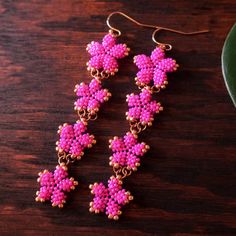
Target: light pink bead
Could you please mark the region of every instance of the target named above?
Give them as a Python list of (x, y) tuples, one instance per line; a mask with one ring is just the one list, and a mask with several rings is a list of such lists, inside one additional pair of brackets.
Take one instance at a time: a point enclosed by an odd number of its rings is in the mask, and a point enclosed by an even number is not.
[(128, 55), (129, 50), (125, 44), (116, 44), (116, 39), (112, 34), (108, 34), (103, 37), (102, 44), (92, 41), (87, 47), (87, 50), (92, 57), (87, 64), (89, 70), (94, 69), (98, 69), (104, 70), (108, 73), (112, 73), (112, 74), (118, 71), (118, 64), (117, 59), (119, 59), (123, 58)]
[(136, 81), (137, 85), (145, 86), (146, 85), (150, 85), (151, 83), (158, 88), (164, 88), (167, 83), (167, 77), (166, 73), (168, 72), (172, 72), (176, 70), (178, 66), (175, 60), (171, 58), (165, 58), (165, 54), (164, 50), (159, 47), (156, 47), (152, 52), (150, 57), (147, 56), (143, 54), (142, 55), (138, 55), (134, 57), (134, 62), (139, 69), (139, 70), (136, 77)]
[(63, 205), (66, 201), (66, 196), (65, 192), (69, 192), (74, 189), (78, 182), (71, 178), (70, 179), (66, 176), (68, 176), (67, 167), (63, 164), (56, 166), (54, 173), (44, 170), (45, 171), (39, 173), (39, 176), (38, 181), (40, 184), (40, 189), (36, 194), (36, 201), (45, 202), (43, 201), (51, 200), (52, 205), (54, 206), (63, 207)]

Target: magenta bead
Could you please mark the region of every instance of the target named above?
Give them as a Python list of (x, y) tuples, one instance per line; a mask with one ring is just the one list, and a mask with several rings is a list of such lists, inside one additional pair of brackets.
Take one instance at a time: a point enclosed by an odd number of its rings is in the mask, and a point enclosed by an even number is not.
[(159, 47), (156, 47), (152, 52), (150, 57), (143, 54), (142, 55), (138, 55), (134, 57), (134, 62), (139, 69), (139, 70), (136, 76), (136, 83), (143, 86), (146, 85), (150, 85), (151, 83), (158, 88), (164, 88), (167, 83), (167, 77), (166, 73), (168, 72), (172, 72), (176, 70), (178, 66), (175, 60), (171, 58), (165, 58), (165, 54), (164, 50)]
[(150, 125), (152, 122), (154, 118), (154, 114), (159, 112), (162, 108), (160, 104), (154, 100), (152, 100), (151, 92), (147, 89), (143, 89), (138, 95), (132, 94), (131, 94), (127, 96), (128, 107), (129, 107), (127, 114), (126, 112), (127, 118), (128, 120), (133, 121), (140, 122), (144, 125)]
[(136, 170), (137, 168), (140, 164), (140, 159), (139, 157), (145, 155), (143, 154), (147, 151), (148, 147), (145, 143), (138, 143), (136, 135), (131, 133), (132, 132), (128, 132), (123, 138), (119, 138), (115, 137), (114, 139), (110, 141), (110, 148), (112, 149), (113, 153), (113, 154), (111, 158), (111, 165), (116, 166), (127, 167), (125, 168)]
[(89, 135), (89, 134), (85, 132), (87, 128), (87, 124), (81, 121), (76, 121), (78, 122), (73, 125), (65, 124), (64, 125), (59, 127), (59, 132), (58, 130), (60, 137), (59, 141), (57, 144), (57, 148), (59, 152), (64, 152), (70, 154), (74, 157), (80, 158), (82, 156), (84, 148), (90, 148), (95, 141), (93, 135)]
[(131, 200), (132, 200), (132, 197), (129, 192), (122, 188), (122, 181), (117, 178), (113, 176), (112, 175), (108, 181), (108, 185), (107, 189), (103, 183), (94, 183), (94, 184), (90, 186), (92, 194), (94, 194), (95, 195), (92, 202), (90, 204), (90, 211), (97, 213), (101, 212), (105, 212), (108, 217), (112, 219), (118, 219), (119, 215), (122, 214), (120, 210), (122, 206), (126, 204)]
[(39, 176), (38, 181), (40, 184), (40, 189), (36, 194), (36, 201), (44, 202), (45, 201), (51, 200), (52, 205), (54, 206), (63, 207), (63, 205), (66, 201), (66, 196), (65, 192), (69, 192), (74, 189), (78, 183), (76, 180), (75, 182), (73, 178), (68, 178), (68, 176), (67, 167), (64, 164), (58, 165), (53, 173), (46, 170), (43, 170), (45, 171), (39, 173)]
[(103, 89), (100, 81), (93, 79), (88, 85), (84, 83), (82, 83), (78, 85), (76, 85), (75, 90), (76, 93), (79, 98), (78, 99), (74, 104), (75, 105), (75, 109), (79, 111), (86, 110), (90, 113), (94, 114), (99, 111), (100, 106), (103, 102), (108, 100), (111, 95), (107, 89)]
[(118, 71), (118, 64), (117, 59), (119, 59), (123, 58), (128, 55), (129, 50), (125, 44), (116, 44), (116, 37), (111, 34), (106, 34), (102, 40), (102, 44), (93, 41), (87, 46), (87, 50), (92, 57), (91, 58), (87, 64), (89, 70), (92, 69), (100, 69), (105, 71), (108, 73), (114, 73)]

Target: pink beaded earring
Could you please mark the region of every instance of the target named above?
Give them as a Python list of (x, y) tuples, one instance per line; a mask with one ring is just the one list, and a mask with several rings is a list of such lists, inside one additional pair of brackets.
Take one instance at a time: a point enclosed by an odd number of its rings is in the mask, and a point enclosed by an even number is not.
[[(121, 213), (121, 208), (133, 199), (131, 193), (123, 188), (123, 180), (137, 170), (140, 165), (140, 158), (148, 151), (149, 147), (146, 143), (138, 141), (138, 134), (143, 131), (149, 126), (151, 126), (154, 119), (155, 114), (163, 110), (163, 107), (154, 99), (153, 95), (166, 87), (167, 83), (167, 74), (176, 71), (178, 67), (178, 65), (174, 59), (165, 56), (165, 52), (172, 49), (172, 45), (161, 43), (156, 41), (155, 36), (158, 31), (163, 30), (184, 34), (194, 34), (207, 32), (206, 30), (202, 31), (187, 33), (157, 26), (143, 24), (135, 20), (120, 12), (114, 12), (108, 18), (115, 14), (120, 14), (138, 25), (155, 29), (152, 36), (153, 41), (157, 44), (157, 47), (152, 51), (150, 56), (144, 55), (145, 54), (134, 56), (134, 62), (139, 70), (135, 79), (140, 92), (136, 94), (132, 93), (127, 96), (128, 110), (126, 113), (126, 118), (128, 121), (131, 129), (122, 137), (115, 136), (113, 139), (109, 140), (109, 147), (112, 151), (109, 164), (113, 169), (114, 174), (110, 178), (108, 181), (107, 186), (102, 183), (95, 183), (90, 185), (91, 192), (94, 196), (89, 208), (90, 212), (98, 213), (105, 212), (109, 219), (118, 220)], [(109, 28), (119, 34), (121, 34), (119, 30), (111, 26), (108, 21)]]
[(74, 108), (77, 112), (79, 118), (75, 124), (70, 125), (66, 123), (59, 127), (58, 132), (59, 136), (59, 140), (56, 144), (56, 149), (58, 157), (58, 164), (53, 172), (46, 170), (39, 172), (39, 176), (37, 180), (40, 185), (40, 189), (36, 192), (36, 196), (35, 200), (39, 202), (51, 201), (52, 206), (57, 206), (62, 209), (67, 197), (66, 193), (74, 190), (78, 182), (73, 178), (68, 178), (68, 166), (81, 158), (84, 154), (84, 149), (93, 147), (91, 146), (96, 143), (94, 136), (86, 132), (88, 121), (97, 119), (97, 113), (102, 103), (106, 101), (110, 98), (111, 94), (108, 90), (102, 88), (102, 80), (114, 75), (118, 70), (118, 64), (117, 60), (126, 57), (129, 52), (129, 48), (124, 44), (117, 44), (117, 38), (119, 35), (110, 30), (108, 34), (105, 35), (101, 43), (92, 41), (87, 47), (87, 50), (91, 57), (87, 64), (87, 68), (91, 75), (92, 79), (89, 84), (81, 83), (75, 86), (75, 92), (78, 97), (77, 101), (74, 104)]

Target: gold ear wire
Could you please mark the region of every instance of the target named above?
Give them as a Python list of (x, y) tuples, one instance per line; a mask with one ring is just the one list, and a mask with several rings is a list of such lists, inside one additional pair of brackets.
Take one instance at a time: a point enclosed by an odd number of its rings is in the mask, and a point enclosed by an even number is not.
[(162, 30), (163, 30), (179, 34), (186, 35), (193, 35), (205, 33), (209, 32), (209, 30), (205, 30), (189, 32), (186, 32), (172, 29), (163, 27), (159, 27), (155, 29), (152, 34), (152, 38), (153, 42), (154, 42), (159, 46), (168, 51), (172, 49), (172, 45), (170, 44), (162, 43), (157, 41), (155, 37), (157, 32), (161, 31)]
[(122, 12), (116, 11), (117, 12), (113, 12), (108, 15), (106, 22), (108, 26), (112, 32), (117, 34), (117, 36), (119, 36), (121, 35), (121, 31), (118, 29), (112, 26), (111, 27), (110, 20), (113, 15), (120, 15), (124, 17), (137, 25), (143, 27), (155, 29), (155, 30), (152, 35), (152, 40), (159, 45), (170, 47), (165, 50), (171, 50), (172, 46), (169, 44), (159, 43), (161, 42), (156, 41), (155, 36), (158, 31), (163, 30), (167, 31), (184, 35), (192, 35), (204, 33), (209, 32), (209, 30), (205, 30), (189, 32), (186, 32), (173, 29), (159, 26), (155, 25), (147, 24), (142, 23), (129, 16)]
[(121, 35), (121, 31), (118, 29), (112, 26), (111, 27), (110, 20), (113, 15), (120, 15), (124, 17), (137, 25), (140, 26), (148, 28), (150, 28), (154, 29), (158, 27), (158, 26), (147, 24), (142, 23), (129, 16), (122, 12), (116, 11), (117, 12), (113, 12), (108, 15), (106, 22), (107, 24), (110, 29), (111, 30), (117, 33), (117, 36), (120, 36)]

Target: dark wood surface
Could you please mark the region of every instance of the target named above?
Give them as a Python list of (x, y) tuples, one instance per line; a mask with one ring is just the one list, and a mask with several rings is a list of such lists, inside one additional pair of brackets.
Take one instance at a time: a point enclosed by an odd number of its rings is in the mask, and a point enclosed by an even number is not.
[[(0, 179), (0, 235), (171, 235), (236, 235), (236, 113), (225, 87), (221, 73), (220, 56), (224, 40), (236, 17), (236, 5), (234, 0), (190, 1), (131, 0), (127, 1), (77, 1), (59, 0), (23, 1), (1, 0), (0, 5)], [(89, 130), (96, 136), (97, 144), (87, 152), (82, 161), (72, 166), (71, 175), (79, 179), (79, 187), (70, 196), (70, 200), (64, 209), (56, 209), (46, 204), (42, 204), (34, 202), (35, 192), (38, 188), (36, 181), (38, 171), (47, 168), (53, 169), (56, 163), (55, 143), (57, 139), (57, 126), (65, 122), (73, 122), (78, 118), (72, 108), (75, 97), (73, 90), (76, 83), (90, 80), (85, 64), (89, 57), (85, 50), (86, 44), (92, 40), (100, 40), (107, 30), (105, 21), (108, 14), (119, 9), (143, 22), (189, 31), (208, 28), (212, 31), (208, 34), (189, 37), (167, 33), (161, 34), (160, 39), (173, 44), (173, 50), (169, 53), (180, 63), (180, 69), (176, 74), (170, 76), (170, 85), (156, 98), (164, 105), (164, 112), (156, 118), (154, 125), (141, 135), (141, 139), (150, 145), (151, 149), (143, 159), (139, 171), (125, 181), (125, 187), (133, 193), (135, 199), (126, 208), (119, 222), (110, 221), (103, 215), (93, 215), (88, 212), (88, 206), (91, 196), (87, 185), (96, 181), (105, 181), (113, 173), (108, 165), (108, 159), (111, 153), (108, 147), (108, 139), (115, 135), (123, 135), (128, 128), (124, 114), (126, 110), (125, 95), (136, 90), (133, 79), (137, 70), (132, 63), (132, 56), (139, 53), (148, 53), (155, 47), (151, 40), (151, 31), (140, 28), (117, 15), (112, 22), (122, 29), (123, 34), (119, 41), (128, 43), (132, 54), (121, 62), (120, 71), (116, 76), (105, 82), (105, 86), (112, 92), (113, 96), (102, 108), (97, 121), (89, 123)]]

